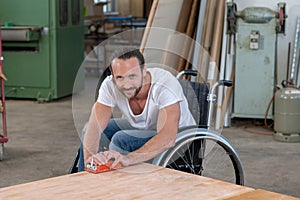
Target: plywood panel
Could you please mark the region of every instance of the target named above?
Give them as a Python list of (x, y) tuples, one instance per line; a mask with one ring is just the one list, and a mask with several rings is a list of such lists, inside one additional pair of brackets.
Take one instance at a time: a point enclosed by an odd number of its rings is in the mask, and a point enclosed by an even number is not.
[(198, 68), (196, 69), (200, 72), (201, 76), (202, 77), (197, 77), (197, 81), (203, 80), (207, 80), (210, 57), (210, 52), (212, 43), (213, 31), (215, 19), (217, 4), (218, 6), (217, 0), (207, 0), (207, 4), (206, 4), (204, 21), (202, 37), (201, 39), (199, 38), (202, 42), (202, 48), (200, 52), (199, 53), (198, 58), (194, 58), (199, 60), (197, 62), (198, 64)]
[(177, 26), (176, 30), (183, 33), (186, 31), (186, 28), (189, 20), (191, 8), (192, 8), (193, 0), (184, 0), (180, 13), (178, 20)]
[(234, 196), (235, 197), (226, 198), (225, 200), (262, 200), (299, 200), (299, 198), (294, 197), (286, 195), (276, 193), (264, 190), (259, 189), (257, 190), (251, 191), (249, 192)]
[[(197, 24), (196, 19), (198, 18), (199, 12), (199, 0), (195, 0), (192, 2), (192, 6), (190, 9), (190, 14), (185, 33), (188, 37), (192, 39), (196, 30), (196, 26)], [(186, 63), (190, 63), (189, 62), (187, 58), (191, 58), (190, 54), (191, 55), (192, 54), (194, 46), (194, 42), (192, 42), (191, 44), (190, 39), (186, 39), (184, 43), (181, 55), (183, 55), (183, 57), (181, 57), (178, 66), (178, 71), (181, 71), (185, 69)]]
[(120, 15), (122, 15), (126, 16), (130, 14), (130, 0), (120, 0), (122, 1), (117, 1), (117, 11), (118, 11)]
[(163, 53), (162, 64), (164, 65), (161, 67), (167, 67), (170, 69), (168, 70), (172, 69), (174, 70), (174, 74), (175, 76), (177, 72), (177, 68), (178, 68), (180, 64), (181, 56), (186, 57), (188, 57), (183, 54), (184, 53), (183, 50), (184, 50), (186, 37), (182, 34), (175, 33), (171, 35), (169, 35), (166, 46), (167, 51)]
[(224, 17), (225, 5), (225, 1), (220, 1), (220, 2), (217, 6), (215, 19), (214, 24), (213, 35), (211, 48), (210, 52), (211, 58), (210, 66), (208, 74), (208, 78), (207, 78), (210, 83), (210, 85), (216, 81), (218, 77), (220, 57), (221, 48), (222, 40), (223, 27)]
[(95, 5), (93, 0), (84, 0), (84, 5), (86, 8), (87, 12), (87, 16), (103, 16), (103, 5), (105, 5), (105, 3), (100, 3), (96, 5)]
[(134, 17), (143, 17), (144, 15), (144, 1), (142, 0), (130, 0), (130, 15), (132, 15)]
[(207, 50), (209, 53), (211, 45), (212, 41), (213, 31), (214, 26), (213, 26), (215, 19), (217, 3), (217, 0), (208, 0), (207, 3), (205, 15), (205, 22), (202, 40), (203, 48)]
[(158, 0), (154, 0), (151, 6), (151, 8), (147, 22), (145, 31), (144, 32), (143, 37), (141, 43), (140, 49), (143, 54), (144, 52), (145, 47), (146, 49), (146, 44), (148, 40), (148, 39), (151, 29), (154, 19), (155, 15), (158, 5)]
[(163, 1), (158, 1), (158, 5), (157, 5), (151, 26), (151, 28), (149, 31), (147, 39), (145, 43), (144, 55), (147, 63), (154, 63), (161, 64), (162, 60), (163, 52), (166, 51), (167, 43), (169, 37), (176, 32), (176, 29), (180, 13), (184, 1), (172, 0), (165, 0)]
[(85, 172), (48, 179), (9, 187), (0, 189), (0, 199), (75, 199), (152, 199), (207, 199), (219, 199), (229, 197), (247, 192), (253, 189), (232, 184), (216, 180), (185, 173), (148, 164), (141, 164), (122, 169), (98, 174), (94, 174)]

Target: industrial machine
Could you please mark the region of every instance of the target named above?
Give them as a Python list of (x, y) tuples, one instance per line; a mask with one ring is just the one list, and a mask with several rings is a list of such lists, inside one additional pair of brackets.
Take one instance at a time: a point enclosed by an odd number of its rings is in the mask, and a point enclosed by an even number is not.
[[(271, 100), (275, 90), (276, 48), (276, 33), (284, 33), (285, 23), (285, 3), (278, 3), (278, 11), (274, 11), (264, 7), (249, 7), (235, 13), (236, 21), (236, 33), (235, 37), (236, 43), (236, 60), (234, 98), (234, 109), (232, 115), (234, 117), (257, 118), (273, 118), (273, 113), (269, 112), (266, 117), (266, 112), (268, 105)], [(269, 110), (273, 110), (272, 104)]]
[(2, 37), (4, 64), (4, 73), (8, 79), (5, 84), (6, 96), (13, 98), (28, 98), (46, 101), (66, 96), (72, 94), (74, 82), (81, 64), (84, 58), (84, 51), (83, 0), (29, 0), (25, 1), (15, 0), (1, 0), (0, 5), (0, 19), (2, 31)]

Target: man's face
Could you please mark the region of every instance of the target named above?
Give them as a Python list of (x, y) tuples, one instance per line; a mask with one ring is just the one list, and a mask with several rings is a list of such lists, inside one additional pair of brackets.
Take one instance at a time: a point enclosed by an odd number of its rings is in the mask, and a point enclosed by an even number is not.
[(112, 69), (113, 79), (117, 87), (128, 99), (133, 98), (137, 95), (141, 88), (143, 83), (143, 79), (145, 68), (142, 72), (137, 58), (133, 57), (132, 58), (124, 60), (120, 59), (114, 59), (112, 62)]

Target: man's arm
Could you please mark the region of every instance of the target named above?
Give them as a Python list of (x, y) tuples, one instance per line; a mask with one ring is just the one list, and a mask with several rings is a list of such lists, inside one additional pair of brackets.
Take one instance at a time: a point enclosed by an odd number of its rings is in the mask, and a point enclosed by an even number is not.
[(83, 142), (84, 152), (84, 158), (85, 164), (90, 157), (98, 152), (100, 138), (102, 133), (106, 127), (111, 117), (112, 112), (112, 108), (96, 102), (93, 107), (91, 113), (86, 132), (84, 136)]
[(159, 112), (157, 129), (158, 133), (153, 137), (139, 149), (126, 155), (122, 155), (117, 152), (113, 151), (107, 151), (102, 154), (105, 159), (104, 163), (111, 159), (114, 159), (113, 167), (118, 163), (120, 163), (124, 166), (132, 165), (143, 162), (149, 160), (153, 158), (157, 155), (170, 147), (174, 145), (176, 137), (178, 131), (178, 127), (180, 116), (180, 107), (179, 103), (175, 103), (160, 110)]
[(175, 103), (160, 110), (159, 112), (157, 128), (158, 133), (153, 137), (139, 149), (131, 153), (126, 156), (130, 165), (142, 162), (151, 159), (165, 150), (173, 146), (174, 146), (176, 137), (178, 131), (178, 127), (180, 116), (180, 107), (179, 103)]

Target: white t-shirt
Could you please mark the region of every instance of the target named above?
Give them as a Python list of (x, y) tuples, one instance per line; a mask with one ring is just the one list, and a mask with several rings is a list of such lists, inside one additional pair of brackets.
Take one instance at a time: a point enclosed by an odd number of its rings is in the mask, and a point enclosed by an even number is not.
[(190, 125), (196, 125), (195, 121), (192, 115), (189, 110), (188, 105), (186, 98), (183, 93), (182, 88), (180, 84), (176, 78), (169, 72), (165, 70), (158, 68), (147, 68), (148, 72), (150, 72), (151, 76), (151, 85), (146, 103), (143, 111), (141, 114), (135, 115), (130, 108), (128, 99), (120, 92), (114, 83), (112, 76), (108, 76), (103, 82), (99, 90), (98, 102), (107, 106), (112, 107), (117, 106), (132, 126), (138, 129), (152, 130), (156, 130), (157, 121), (159, 110), (167, 106), (171, 105), (175, 103), (180, 102), (180, 108), (181, 114), (180, 116), (179, 127)]

